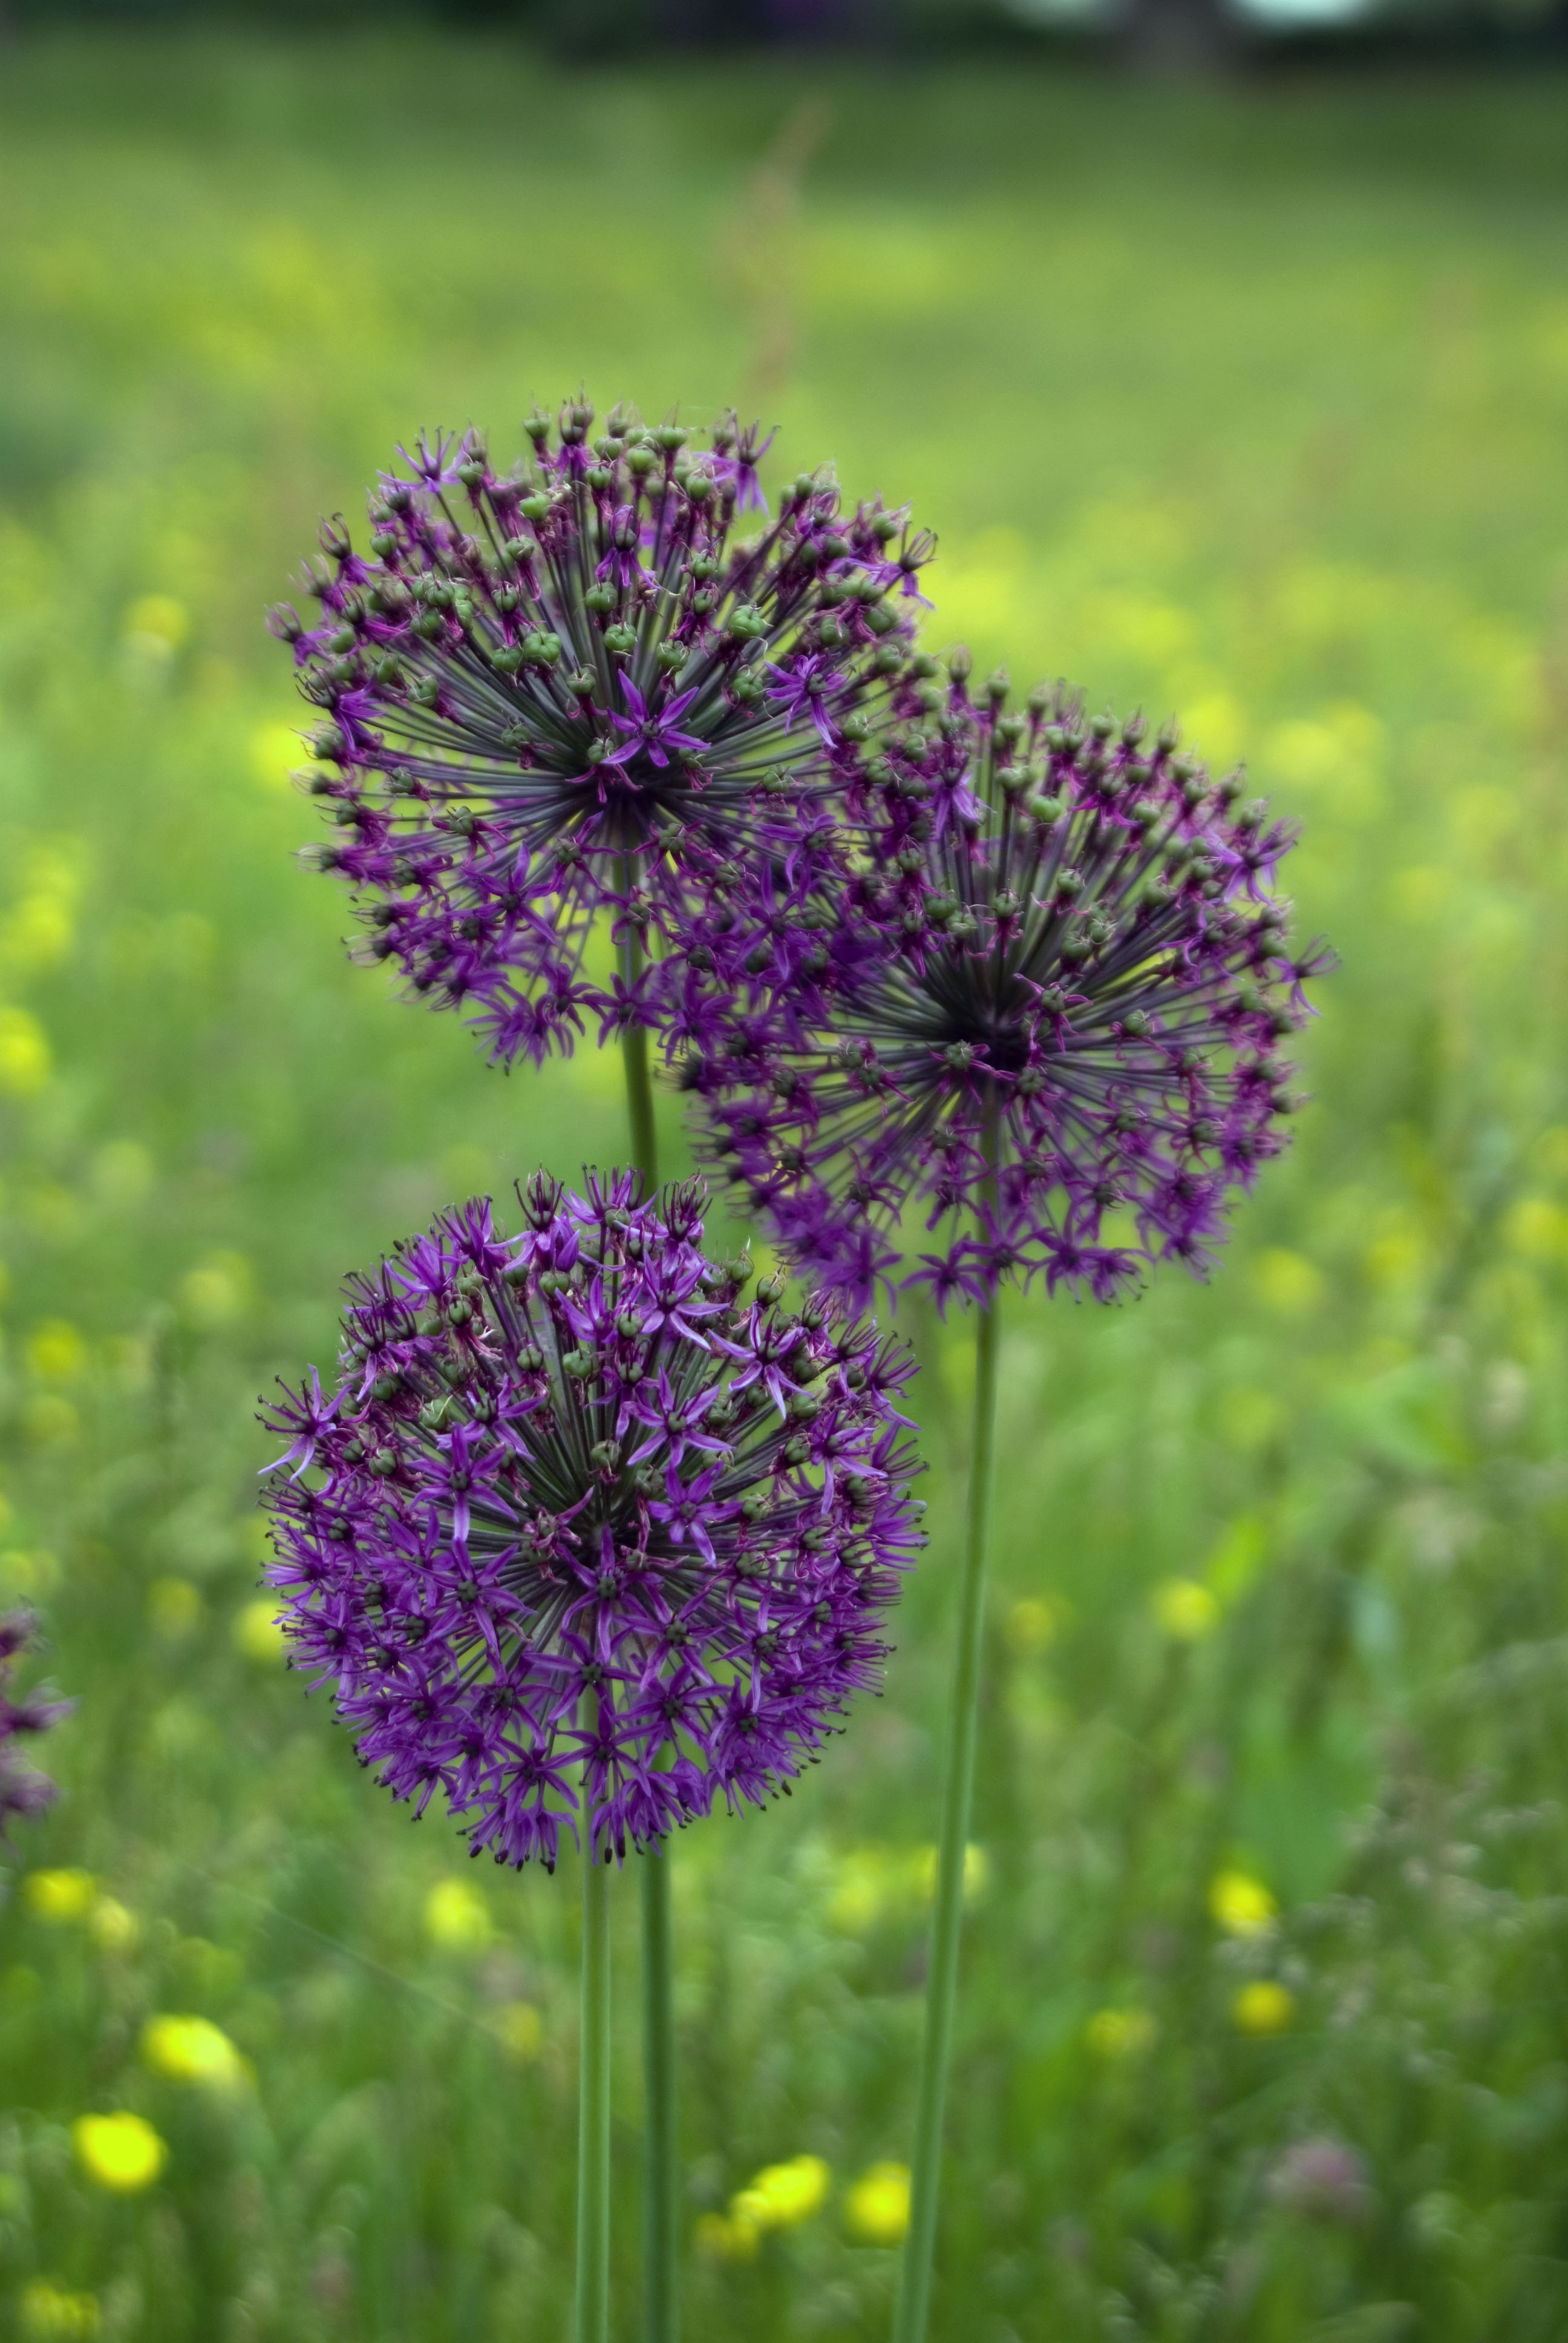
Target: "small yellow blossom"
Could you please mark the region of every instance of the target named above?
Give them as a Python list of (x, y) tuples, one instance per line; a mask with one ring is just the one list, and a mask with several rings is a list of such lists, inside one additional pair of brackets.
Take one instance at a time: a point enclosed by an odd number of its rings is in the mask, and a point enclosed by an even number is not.
[(91, 2293), (71, 2293), (56, 2288), (52, 2281), (41, 2278), (27, 2284), (20, 2298), (21, 2331), (27, 2343), (89, 2343), (101, 2333), (101, 2318), (98, 2302)]
[(1261, 1936), (1271, 1926), (1279, 1913), (1276, 1898), (1261, 1881), (1237, 1869), (1219, 1873), (1211, 1883), (1208, 1906), (1212, 1917), (1227, 1933), (1242, 1937)]
[(1153, 2015), (1144, 2008), (1111, 2006), (1097, 2011), (1087, 2023), (1086, 2038), (1089, 2046), (1097, 2055), (1111, 2060), (1131, 2057), (1151, 2047), (1159, 2029)]
[(87, 1926), (94, 1941), (106, 1952), (116, 1955), (133, 1951), (141, 1937), (141, 1925), (136, 1914), (121, 1902), (112, 1896), (99, 1896), (95, 1902), (88, 1916)]
[(275, 1664), (284, 1656), (287, 1646), (285, 1633), (277, 1622), (277, 1603), (274, 1597), (262, 1596), (246, 1603), (235, 1616), (232, 1631), (235, 1644), (246, 1657), (261, 1664)]
[(488, 1907), (479, 1890), (461, 1877), (440, 1881), (428, 1892), (424, 1907), (424, 1926), (428, 1939), (442, 1950), (464, 1953), (481, 1952), (492, 1941), (494, 1931)]
[(496, 2012), (495, 2029), (507, 2051), (518, 2061), (530, 2062), (539, 2057), (543, 2046), (544, 2031), (542, 2014), (535, 2005), (522, 2000), (514, 2000), (504, 2005)]
[(1165, 1634), (1178, 1642), (1198, 1642), (1209, 1634), (1219, 1621), (1220, 1609), (1214, 1594), (1201, 1583), (1186, 1577), (1164, 1580), (1151, 1597), (1156, 1618)]
[(247, 2066), (235, 2044), (217, 2026), (202, 2016), (161, 2015), (149, 2020), (142, 2035), (141, 2050), (145, 2063), (167, 2079), (231, 2091), (247, 2080)]
[(148, 2123), (131, 2112), (87, 2116), (79, 2117), (72, 2127), (76, 2157), (86, 2177), (98, 2186), (116, 2193), (138, 2193), (156, 2181), (167, 2162), (166, 2145)]
[(810, 2217), (826, 2201), (831, 2177), (829, 2167), (819, 2157), (805, 2153), (790, 2160), (765, 2167), (732, 2198), (729, 2210), (731, 2222), (748, 2222), (759, 2231), (793, 2227)]
[(0, 1007), (0, 1093), (16, 1096), (30, 1096), (45, 1087), (52, 1071), (52, 1059), (48, 1040), (35, 1018), (20, 1007)]
[(899, 2244), (909, 2229), (911, 2183), (909, 2167), (894, 2162), (882, 2162), (872, 2165), (848, 2190), (845, 2199), (845, 2220), (851, 2234), (863, 2242), (890, 2247)]
[(96, 1898), (96, 1885), (91, 1873), (75, 1867), (31, 1872), (24, 1884), (23, 1897), (28, 1910), (36, 1917), (51, 1925), (71, 1925), (87, 1919)]
[(1271, 2036), (1287, 2030), (1293, 2022), (1296, 2006), (1295, 1996), (1285, 1986), (1271, 1980), (1254, 1980), (1239, 1990), (1232, 2004), (1232, 2019), (1240, 2031), (1256, 2036)]

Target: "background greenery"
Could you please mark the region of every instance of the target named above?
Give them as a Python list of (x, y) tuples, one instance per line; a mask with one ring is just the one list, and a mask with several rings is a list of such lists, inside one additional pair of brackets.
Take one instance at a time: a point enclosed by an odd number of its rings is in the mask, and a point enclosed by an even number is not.
[[(1316, 88), (1181, 98), (1007, 69), (660, 68), (578, 76), (478, 43), (136, 42), (99, 35), (13, 51), (0, 89), (0, 1108), (5, 1264), (0, 1578), (43, 1606), (55, 1677), (82, 1700), (47, 1753), (67, 1795), (19, 1846), (0, 1926), (0, 2323), (22, 2334), (202, 2343), (555, 2343), (565, 2320), (572, 2191), (576, 1880), (475, 1872), (442, 1821), (412, 1830), (279, 1662), (256, 1601), (256, 1394), (330, 1349), (337, 1279), (454, 1195), (618, 1151), (618, 1068), (590, 1051), (539, 1077), (487, 1071), (461, 1032), (344, 964), (340, 898), (290, 860), (314, 818), (288, 784), (297, 709), (259, 618), (315, 530), (419, 424), (483, 419), (504, 445), (536, 391), (777, 417), (783, 470), (832, 457), (849, 489), (909, 498), (942, 538), (930, 637), (1166, 713), (1304, 820), (1296, 894), (1344, 954), (1306, 1051), (1312, 1102), (1207, 1289), (1170, 1275), (1136, 1307), (1009, 1306), (1000, 1532), (938, 2333), (955, 2343), (1150, 2338), (1554, 2339), (1568, 2330), (1563, 1283), (1568, 1272), (1563, 819), (1568, 679), (1568, 183), (1558, 85)], [(906, 2150), (970, 1333), (916, 1318), (933, 1534), (887, 1687), (789, 1806), (688, 1835), (676, 1853), (693, 2338), (881, 2336), (893, 2278), (852, 2186)], [(635, 1896), (619, 1919), (618, 2331), (637, 2334)], [(759, 2167), (809, 2151), (832, 2168), (827, 2203), (747, 2252), (726, 2207)], [(169, 2147), (156, 2187), (105, 2192), (72, 2149), (78, 2116), (138, 2111)], [(154, 2016), (206, 2016), (248, 2062), (192, 2083), (144, 2029)]]

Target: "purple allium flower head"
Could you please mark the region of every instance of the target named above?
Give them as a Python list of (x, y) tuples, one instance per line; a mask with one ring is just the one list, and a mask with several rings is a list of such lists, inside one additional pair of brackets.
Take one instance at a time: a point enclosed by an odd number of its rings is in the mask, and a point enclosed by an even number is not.
[(895, 694), (895, 717), (848, 783), (847, 819), (862, 846), (843, 884), (779, 906), (774, 928), (812, 929), (816, 954), (781, 983), (767, 929), (742, 964), (750, 983), (705, 984), (689, 976), (672, 1034), (685, 1051), (682, 1080), (704, 1099), (712, 1149), (805, 1272), (861, 1302), (900, 1262), (900, 1226), (918, 1212), (940, 1239), (905, 1282), (986, 1303), (1010, 1273), (1112, 1298), (1164, 1257), (1204, 1268), (1228, 1200), (1282, 1143), (1277, 1124), (1292, 1105), (1278, 1044), (1306, 1015), (1302, 980), (1330, 962), (1321, 948), (1294, 958), (1273, 873), (1292, 833), (1244, 798), (1239, 773), (1214, 784), (1174, 733), (1084, 715), (1064, 688), (1039, 690), (1013, 713), (1005, 676), (970, 699), (968, 654), (954, 653), (946, 675), (924, 654), (910, 663)]
[(264, 1419), (288, 1442), (267, 1488), (284, 1620), (295, 1662), (331, 1684), (365, 1762), (422, 1813), (437, 1788), (498, 1862), (554, 1861), (563, 1825), (608, 1859), (726, 1803), (762, 1802), (816, 1755), (855, 1690), (875, 1684), (885, 1650), (880, 1626), (920, 1538), (909, 1485), (918, 1464), (897, 1400), (909, 1356), (820, 1302), (786, 1312), (778, 1278), (743, 1304), (748, 1262), (710, 1262), (701, 1251), (701, 1183), (674, 1186), (642, 1202), (632, 1173), (591, 1178), (585, 1199), (537, 1174), (522, 1192), (524, 1233), (503, 1235), (486, 1200), (448, 1212), (370, 1276), (351, 1281), (337, 1388), (327, 1397), (314, 1376)]
[[(492, 468), (482, 437), (418, 441), (404, 477), (387, 473), (372, 496), (369, 557), (356, 552), (339, 521), (323, 527), (327, 560), (310, 574), (322, 615), (314, 627), (283, 606), (270, 623), (294, 644), (302, 691), (325, 712), (311, 749), (336, 836), (316, 856), (353, 887), (370, 956), (395, 960), (416, 994), (468, 1013), (497, 1061), (569, 1049), (588, 1011), (608, 1025), (658, 1021), (658, 998), (698, 909), (765, 861), (783, 867), (796, 885), (831, 851), (834, 765), (879, 709), (908, 653), (916, 578), (931, 543), (876, 502), (843, 515), (830, 473), (799, 477), (745, 542), (736, 540), (737, 516), (764, 508), (756, 471), (764, 447), (727, 416), (699, 450), (675, 423), (647, 429), (618, 407), (590, 442), (594, 408), (580, 398), (528, 423), (532, 456), (504, 477)], [(635, 930), (655, 963), (633, 987), (596, 980), (584, 962), (597, 916), (608, 910), (618, 937)]]
[(75, 1704), (36, 1689), (13, 1697), (9, 1682), (19, 1657), (36, 1642), (35, 1622), (31, 1612), (22, 1606), (0, 1616), (0, 1837), (13, 1815), (34, 1816), (48, 1806), (57, 1795), (55, 1784), (22, 1759), (16, 1744), (22, 1736), (41, 1734), (72, 1712)]

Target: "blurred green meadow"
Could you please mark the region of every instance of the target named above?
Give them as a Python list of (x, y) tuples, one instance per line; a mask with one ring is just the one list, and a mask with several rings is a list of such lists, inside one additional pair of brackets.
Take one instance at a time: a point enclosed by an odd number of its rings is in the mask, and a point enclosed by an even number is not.
[[(315, 534), (418, 426), (483, 421), (505, 449), (535, 393), (777, 418), (776, 479), (832, 458), (848, 491), (908, 498), (941, 538), (929, 638), (1182, 723), (1305, 825), (1292, 876), (1302, 920), (1344, 955), (1303, 1053), (1310, 1103), (1207, 1288), (1169, 1274), (1136, 1306), (1007, 1305), (1000, 1532), (936, 2332), (947, 2343), (1247, 2337), (1249, 2343), (1553, 2343), (1568, 2333), (1568, 1506), (1565, 729), (1568, 726), (1568, 172), (1559, 85), (1311, 83), (1172, 95), (1019, 65), (548, 67), (498, 42), (80, 37), (13, 46), (0, 65), (0, 1594), (39, 1605), (52, 1677), (82, 1703), (43, 1753), (66, 1795), (18, 1839), (0, 1920), (0, 2330), (35, 2343), (557, 2343), (568, 2321), (574, 2170), (577, 1882), (472, 1867), (449, 1824), (408, 1825), (281, 1661), (258, 1580), (256, 1394), (331, 1353), (337, 1281), (453, 1197), (618, 1155), (621, 1095), (613, 1053), (503, 1079), (462, 1032), (345, 964), (343, 899), (291, 859), (316, 819), (289, 779), (302, 711), (260, 620)], [(688, 1834), (675, 1850), (691, 2343), (884, 2335), (909, 2135), (971, 1333), (911, 1312), (933, 1544), (904, 1604), (887, 1688), (787, 1805)], [(636, 1896), (626, 1877), (618, 1922), (617, 2335), (638, 2335)]]

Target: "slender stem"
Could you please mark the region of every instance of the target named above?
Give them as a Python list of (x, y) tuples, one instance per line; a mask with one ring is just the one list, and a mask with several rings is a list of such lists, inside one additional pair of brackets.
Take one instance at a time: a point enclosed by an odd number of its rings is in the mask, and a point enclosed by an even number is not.
[[(639, 1862), (642, 1932), (642, 2003), (645, 2086), (644, 2196), (644, 2298), (646, 2343), (678, 2343), (678, 2165), (673, 2005), (673, 1956), (668, 1855), (660, 1851), (645, 1853)], [(658, 1183), (657, 1138), (645, 1027), (623, 1028), (622, 1047), (632, 1160), (650, 1193)], [(621, 946), (621, 968), (627, 982), (633, 982), (645, 966), (641, 941), (629, 928)], [(622, 889), (628, 890), (629, 857), (622, 864)]]
[(585, 1847), (582, 1932), (580, 2086), (576, 2315), (575, 2343), (609, 2343), (610, 2120), (610, 1864), (596, 1860), (591, 1843)]
[(906, 2240), (894, 2329), (894, 2343), (924, 2343), (928, 2326), (935, 2247), (944, 2118), (956, 2001), (965, 1866), (975, 1765), (985, 1584), (993, 1497), (1000, 1304), (979, 1313), (967, 1535), (950, 1715), (911, 2175), (910, 2224)]
[(640, 1858), (645, 2102), (645, 2194), (644, 2291), (646, 2343), (678, 2343), (679, 2322), (678, 2284), (677, 2112), (672, 1985), (673, 1958), (668, 1855), (662, 1851), (648, 1851)]

